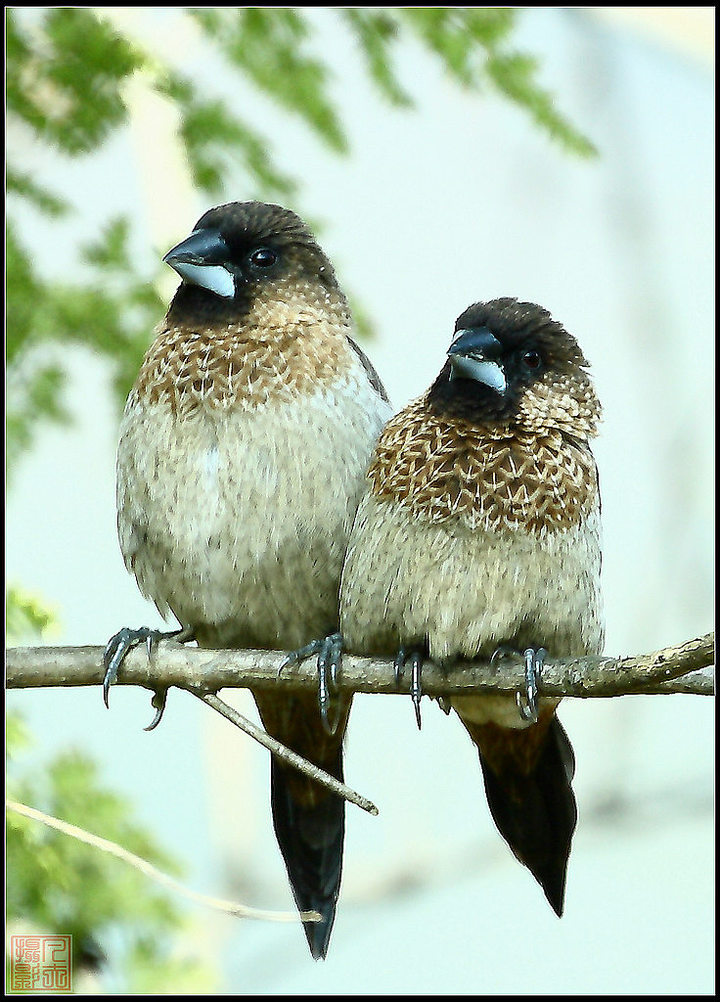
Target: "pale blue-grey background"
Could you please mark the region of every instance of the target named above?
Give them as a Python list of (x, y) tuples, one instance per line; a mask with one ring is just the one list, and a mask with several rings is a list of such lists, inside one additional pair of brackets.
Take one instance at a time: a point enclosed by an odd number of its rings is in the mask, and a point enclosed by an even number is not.
[[(677, 9), (671, 36), (653, 33), (655, 7), (638, 27), (603, 16), (604, 8), (540, 8), (521, 14), (517, 44), (541, 58), (543, 83), (600, 148), (601, 159), (586, 163), (566, 155), (512, 106), (494, 96), (463, 96), (418, 46), (402, 44), (399, 73), (418, 100), (417, 111), (393, 111), (378, 100), (332, 10), (312, 11), (348, 125), (352, 154), (343, 160), (323, 150), (301, 126), (231, 76), (182, 24), (182, 8), (103, 8), (169, 58), (177, 58), (273, 137), (279, 162), (303, 180), (302, 212), (324, 224), (321, 242), (377, 327), (378, 337), (368, 348), (397, 408), (424, 389), (440, 367), (455, 317), (472, 301), (508, 294), (540, 302), (575, 333), (591, 362), (606, 415), (596, 449), (603, 496), (607, 653), (640, 653), (710, 630), (713, 610), (714, 108), (710, 8)], [(514, 861), (489, 820), (476, 754), (458, 723), (428, 703), (418, 734), (408, 699), (357, 698), (346, 748), (346, 779), (380, 806), (378, 819), (349, 806), (344, 887), (328, 960), (313, 965), (298, 926), (234, 921), (193, 907), (191, 943), (222, 969), (227, 992), (244, 994), (705, 994), (714, 987), (713, 705), (706, 697), (670, 696), (565, 702), (560, 712), (576, 751), (580, 820), (570, 864), (565, 917), (558, 921), (527, 871)], [(191, 887), (268, 908), (291, 908), (291, 897), (269, 822), (267, 753), (184, 694), (172, 693), (163, 726), (149, 735), (141, 731), (151, 713), (146, 693), (125, 688), (113, 691), (111, 713), (92, 690), (12, 692), (8, 704), (25, 710), (39, 737), (38, 757), (72, 742), (101, 757), (105, 781), (134, 795), (141, 818), (187, 862)], [(160, 623), (123, 568), (114, 527), (114, 454), (117, 426), (105, 366), (83, 351), (73, 351), (69, 394), (74, 426), (46, 429), (16, 475), (7, 505), (7, 575), (54, 602), (63, 628), (52, 642), (101, 645), (121, 624)], [(180, 163), (140, 85), (133, 96), (134, 122), (88, 162), (49, 160), (20, 135), (7, 140), (41, 179), (52, 179), (79, 207), (75, 218), (59, 222), (50, 241), (29, 212), (21, 221), (46, 269), (68, 279), (76, 265), (70, 247), (120, 211), (137, 219), (137, 255), (147, 263), (185, 235), (208, 203), (190, 192)], [(246, 198), (242, 185), (228, 176), (227, 198)], [(698, 22), (708, 38), (700, 46), (685, 31)], [(247, 693), (228, 697), (252, 715)]]

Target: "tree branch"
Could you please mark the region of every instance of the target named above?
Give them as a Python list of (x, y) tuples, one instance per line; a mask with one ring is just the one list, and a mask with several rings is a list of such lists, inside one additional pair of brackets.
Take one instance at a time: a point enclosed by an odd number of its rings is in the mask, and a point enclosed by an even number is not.
[[(713, 694), (714, 633), (648, 654), (629, 657), (590, 656), (545, 660), (540, 687), (540, 695), (588, 698), (637, 694), (688, 693), (707, 695)], [(214, 693), (224, 688), (273, 688), (287, 691), (317, 688), (317, 675), (313, 659), (278, 672), (284, 656), (281, 652), (253, 650), (211, 650), (186, 647), (171, 641), (162, 641), (149, 660), (143, 647), (131, 651), (125, 659), (116, 685), (140, 685), (153, 690), (175, 686), (199, 693)], [(101, 685), (104, 673), (101, 647), (33, 647), (7, 650), (7, 688)], [(505, 654), (492, 661), (452, 666), (447, 671), (427, 661), (422, 670), (423, 693), (433, 696), (448, 696), (475, 693), (511, 693), (524, 690), (524, 660), (520, 656)], [(396, 685), (392, 660), (344, 655), (337, 688), (344, 692), (396, 694), (407, 690)]]
[[(379, 812), (370, 801), (274, 739), (219, 698), (216, 693), (223, 688), (268, 688), (288, 691), (317, 688), (317, 671), (313, 658), (278, 673), (285, 655), (280, 652), (252, 650), (202, 650), (164, 639), (149, 659), (143, 646), (128, 652), (116, 685), (140, 685), (155, 692), (153, 704), (159, 707), (153, 726), (159, 721), (168, 687), (176, 686), (193, 694), (289, 764), (373, 815)], [(714, 633), (648, 654), (632, 657), (585, 657), (545, 660), (539, 687), (540, 695), (556, 697), (607, 697), (631, 694), (687, 693), (706, 695), (714, 693)], [(57, 686), (101, 686), (104, 674), (102, 647), (34, 647), (7, 650), (7, 687), (12, 689)], [(488, 662), (454, 666), (446, 670), (428, 661), (422, 668), (422, 691), (429, 696), (453, 696), (474, 693), (513, 693), (525, 690), (525, 660), (516, 654), (504, 654)], [(407, 693), (407, 685), (396, 683), (393, 660), (344, 655), (337, 681), (338, 690), (348, 693)]]

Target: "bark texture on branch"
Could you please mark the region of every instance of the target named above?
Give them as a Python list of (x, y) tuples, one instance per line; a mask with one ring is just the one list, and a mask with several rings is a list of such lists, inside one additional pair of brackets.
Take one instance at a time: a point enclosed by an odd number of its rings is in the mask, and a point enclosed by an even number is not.
[[(637, 694), (686, 693), (708, 695), (713, 693), (714, 637), (713, 633), (648, 654), (629, 657), (594, 657), (546, 659), (539, 688), (542, 695), (589, 698)], [(163, 640), (149, 659), (143, 646), (130, 652), (123, 664), (117, 684), (141, 685), (151, 689), (176, 686), (197, 692), (215, 693), (226, 687), (257, 688), (268, 686), (295, 689), (317, 686), (317, 677), (313, 658), (278, 673), (284, 654), (271, 651), (202, 650)], [(102, 647), (32, 647), (7, 650), (7, 688), (102, 685)], [(470, 691), (511, 693), (524, 689), (524, 661), (520, 656), (504, 655), (493, 662), (456, 666), (446, 671), (427, 661), (422, 670), (423, 693), (432, 696), (466, 694)], [(337, 688), (350, 692), (395, 694), (407, 691), (407, 684), (398, 689), (391, 659), (376, 659), (344, 654)]]

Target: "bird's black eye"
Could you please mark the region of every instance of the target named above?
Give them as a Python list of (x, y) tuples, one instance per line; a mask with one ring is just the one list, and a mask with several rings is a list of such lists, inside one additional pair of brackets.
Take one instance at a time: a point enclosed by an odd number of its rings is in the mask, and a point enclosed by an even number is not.
[(522, 360), (527, 369), (536, 370), (541, 366), (541, 356), (536, 350), (531, 349), (524, 352), (522, 356)]
[(251, 264), (258, 268), (265, 269), (270, 267), (276, 263), (278, 256), (274, 249), (267, 247), (261, 247), (252, 251), (249, 256), (249, 260)]

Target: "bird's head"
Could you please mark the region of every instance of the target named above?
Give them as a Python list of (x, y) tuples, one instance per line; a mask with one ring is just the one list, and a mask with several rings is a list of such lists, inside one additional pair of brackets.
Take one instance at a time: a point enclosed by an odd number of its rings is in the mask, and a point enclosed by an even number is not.
[(472, 305), (458, 318), (445, 365), (429, 392), (429, 403), (437, 412), (479, 423), (521, 425), (530, 430), (541, 430), (554, 425), (588, 434), (593, 433), (599, 414), (599, 406), (587, 372), (588, 363), (573, 336), (542, 307), (509, 297)]
[(190, 235), (170, 250), (163, 259), (183, 279), (174, 301), (185, 311), (199, 312), (210, 317), (216, 315), (236, 318), (246, 312), (259, 294), (292, 285), (311, 287), (340, 294), (332, 266), (303, 220), (293, 212), (277, 205), (252, 201), (228, 203), (209, 210), (198, 221)]

